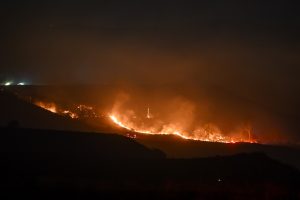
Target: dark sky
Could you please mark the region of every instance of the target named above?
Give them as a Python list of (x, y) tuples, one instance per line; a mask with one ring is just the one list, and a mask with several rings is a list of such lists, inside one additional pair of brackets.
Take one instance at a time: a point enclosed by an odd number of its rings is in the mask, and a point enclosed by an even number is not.
[[(156, 0), (130, 1), (116, 0), (88, 2), (84, 1), (59, 1), (8, 1), (1, 4), (1, 52), (5, 56), (1, 60), (1, 76), (5, 78), (15, 77), (28, 79), (35, 83), (82, 82), (109, 82), (113, 80), (124, 79), (147, 82), (161, 82), (196, 81), (200, 79), (218, 84), (229, 81), (248, 82), (255, 81), (270, 81), (274, 84), (296, 84), (298, 79), (297, 75), (299, 62), (299, 26), (300, 18), (298, 6), (291, 1), (276, 0), (268, 1), (255, 0), (247, 1), (232, 1), (210, 0), (202, 1)], [(170, 72), (172, 76), (164, 77)]]
[(0, 63), (1, 67), (0, 80), (16, 79), (28, 80), (34, 84), (107, 83), (126, 81), (142, 84), (189, 84), (193, 87), (200, 87), (204, 85), (215, 85), (270, 106), (287, 116), (291, 116), (296, 122), (300, 117), (299, 95), (300, 87), (299, 29), (300, 21), (299, 8), (295, 1), (287, 0), (238, 0), (234, 1), (212, 0), (197, 1), (181, 0), (112, 0), (91, 2), (70, 0), (42, 1), (10, 1), (0, 2), (1, 27), (0, 50), (1, 56)]

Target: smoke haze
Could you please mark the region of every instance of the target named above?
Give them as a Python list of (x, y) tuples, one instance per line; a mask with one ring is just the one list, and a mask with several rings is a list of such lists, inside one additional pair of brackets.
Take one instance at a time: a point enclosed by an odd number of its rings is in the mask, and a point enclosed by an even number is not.
[[(4, 56), (1, 60), (1, 80), (27, 80), (33, 84), (57, 85), (74, 84), (118, 85), (123, 88), (129, 85), (125, 92), (128, 97), (127, 104), (140, 105), (136, 112), (144, 112), (149, 103), (155, 115), (155, 109), (163, 111), (164, 118), (172, 121), (172, 117), (182, 120), (180, 124), (191, 130), (195, 122), (203, 121), (208, 123), (212, 122), (222, 129), (230, 132), (243, 124), (254, 123), (255, 130), (258, 134), (278, 140), (276, 135), (288, 135), (292, 138), (299, 138), (300, 84), (298, 77), (299, 71), (299, 16), (297, 10), (290, 1), (253, 1), (249, 2), (233, 1), (204, 1), (198, 2), (192, 1), (184, 2), (179, 0), (171, 1), (125, 1), (72, 2), (67, 1), (21, 2), (14, 4), (6, 2), (1, 3), (2, 27), (0, 53)], [(114, 99), (102, 94), (108, 94), (99, 90), (101, 97), (95, 97), (99, 102), (104, 99), (103, 107), (113, 105)], [(167, 113), (173, 113), (169, 117)]]

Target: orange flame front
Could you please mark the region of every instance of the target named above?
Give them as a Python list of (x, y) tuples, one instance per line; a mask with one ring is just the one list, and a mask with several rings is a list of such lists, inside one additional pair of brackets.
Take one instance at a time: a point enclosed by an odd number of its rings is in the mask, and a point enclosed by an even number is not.
[[(131, 113), (127, 116), (118, 112), (114, 112), (108, 115), (111, 120), (114, 124), (127, 130), (138, 134), (159, 135), (174, 135), (180, 138), (188, 140), (192, 140), (212, 142), (231, 143), (243, 142), (252, 143), (258, 143), (255, 139), (251, 138), (251, 131), (246, 128), (241, 129), (239, 132), (234, 134), (234, 136), (229, 136), (222, 133), (218, 127), (212, 124), (205, 124), (191, 131), (187, 131), (178, 123), (164, 123), (161, 121), (154, 119), (150, 114), (149, 108), (148, 107), (146, 118), (142, 119), (142, 123), (137, 123), (136, 121), (137, 117)], [(77, 106), (78, 112), (73, 112), (69, 110), (65, 110), (53, 103), (47, 103), (40, 101), (35, 101), (35, 105), (54, 113), (61, 115), (66, 116), (73, 118), (77, 118), (89, 116), (95, 117), (99, 116), (93, 111), (95, 110), (91, 107), (81, 105)], [(151, 121), (153, 122), (147, 125), (147, 121)], [(128, 137), (131, 137), (130, 133)], [(137, 136), (135, 134), (134, 138)]]
[(154, 128), (150, 127), (149, 129), (139, 128), (140, 127), (134, 125), (133, 122), (127, 121), (126, 120), (122, 121), (118, 118), (116, 114), (112, 114), (108, 116), (110, 117), (110, 119), (118, 126), (123, 128), (127, 130), (142, 134), (157, 135), (174, 135), (187, 140), (194, 140), (211, 142), (232, 143), (242, 142), (253, 143), (257, 143), (257, 141), (253, 139), (252, 140), (249, 134), (248, 138), (242, 137), (232, 137), (226, 136), (220, 133), (220, 131), (216, 128), (210, 128), (210, 131), (206, 128), (200, 128), (196, 130), (194, 130), (192, 134), (188, 134), (188, 133), (179, 129), (173, 124), (164, 125), (161, 131), (155, 131)]
[(40, 107), (53, 113), (54, 113), (65, 116), (69, 116), (69, 117), (74, 119), (78, 118), (78, 115), (75, 113), (68, 110), (64, 110), (60, 108), (54, 103), (47, 103), (40, 101), (36, 101), (34, 104)]

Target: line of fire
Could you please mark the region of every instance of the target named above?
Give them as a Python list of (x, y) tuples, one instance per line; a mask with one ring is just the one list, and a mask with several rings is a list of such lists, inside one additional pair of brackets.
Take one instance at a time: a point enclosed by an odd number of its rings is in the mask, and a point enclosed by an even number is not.
[(81, 104), (72, 106), (68, 109), (64, 108), (53, 102), (45, 102), (38, 100), (31, 100), (34, 104), (53, 113), (69, 117), (75, 119), (90, 119), (105, 118), (110, 120), (114, 125), (118, 127), (126, 130), (131, 133), (124, 134), (127, 136), (132, 138), (136, 138), (139, 134), (154, 135), (172, 135), (176, 136), (181, 139), (188, 140), (195, 140), (211, 142), (232, 143), (242, 142), (245, 143), (259, 143), (252, 135), (252, 130), (251, 125), (247, 124), (238, 130), (239, 132), (235, 133), (234, 136), (228, 136), (222, 133), (222, 132), (216, 125), (212, 124), (205, 124), (199, 127), (191, 132), (189, 132), (181, 128), (179, 124), (166, 122), (162, 122), (161, 120), (156, 118), (151, 112), (150, 107), (145, 107), (145, 114), (139, 117), (135, 115), (129, 115), (123, 114), (119, 111), (115, 110), (104, 113), (98, 114), (95, 108), (91, 106)]

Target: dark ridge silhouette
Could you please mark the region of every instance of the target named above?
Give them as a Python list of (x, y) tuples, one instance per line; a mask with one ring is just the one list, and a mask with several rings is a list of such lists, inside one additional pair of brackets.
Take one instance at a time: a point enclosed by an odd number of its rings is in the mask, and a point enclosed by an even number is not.
[(20, 128), (20, 125), (18, 121), (17, 120), (13, 120), (9, 122), (8, 121), (7, 127), (10, 128)]
[(170, 158), (193, 158), (213, 156), (218, 155), (223, 156), (232, 155), (240, 153), (245, 153), (262, 152), (270, 157), (279, 161), (293, 166), (300, 169), (300, 161), (299, 159), (300, 151), (299, 147), (272, 145), (263, 144), (239, 143), (230, 144), (223, 143), (207, 142), (187, 140), (182, 140), (175, 136), (153, 135), (143, 135), (139, 134), (136, 139), (137, 141), (146, 146), (152, 148), (156, 148), (161, 150)]
[(77, 120), (55, 114), (48, 111), (23, 100), (18, 98), (17, 96), (12, 93), (4, 91), (0, 91), (0, 108), (1, 112), (0, 117), (0, 126), (13, 126), (12, 122), (17, 122), (19, 127), (32, 128), (46, 129), (63, 130), (91, 131), (95, 131), (96, 129), (85, 124)]
[(133, 140), (119, 135), (108, 134), (29, 129), (15, 128), (1, 128), (0, 151), (1, 160), (0, 181), (1, 194), (10, 196), (49, 199), (57, 197), (72, 198), (104, 197), (108, 195), (112, 198), (125, 199), (139, 198), (148, 199), (159, 198), (170, 199), (200, 199), (245, 199), (264, 199), (268, 197), (280, 199), (291, 199), (299, 197), (300, 175), (298, 170), (276, 161), (261, 153), (242, 154), (225, 157), (221, 156), (193, 159), (166, 159), (163, 153), (157, 150), (151, 150), (139, 144)]
[[(13, 152), (17, 156), (30, 159), (41, 158), (39, 157), (50, 159), (61, 159), (63, 161), (66, 159), (73, 159), (79, 163), (76, 164), (80, 165), (89, 161), (101, 159), (138, 159), (161, 158), (165, 157), (163, 153), (157, 150), (152, 151), (130, 138), (115, 134), (92, 133), (78, 132), (72, 132), (49, 130), (26, 129), (18, 128), (19, 129), (11, 128), (1, 128), (1, 137), (0, 146), (1, 152)], [(78, 156), (75, 160), (73, 156)]]

